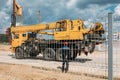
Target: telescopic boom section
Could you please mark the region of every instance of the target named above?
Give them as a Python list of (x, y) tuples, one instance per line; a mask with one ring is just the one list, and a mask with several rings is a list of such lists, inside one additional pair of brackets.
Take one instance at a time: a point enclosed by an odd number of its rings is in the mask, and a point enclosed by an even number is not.
[(27, 32), (36, 32), (42, 30), (49, 30), (59, 28), (59, 26), (57, 26), (57, 24), (53, 22), (54, 23), (44, 24), (39, 24), (26, 26), (22, 26), (12, 27), (11, 30), (12, 33)]

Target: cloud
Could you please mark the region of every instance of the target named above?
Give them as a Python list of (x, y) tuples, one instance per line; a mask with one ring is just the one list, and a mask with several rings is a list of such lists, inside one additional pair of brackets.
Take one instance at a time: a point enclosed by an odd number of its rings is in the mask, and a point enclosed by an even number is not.
[(0, 0), (0, 10), (4, 7), (7, 2), (7, 0)]
[(67, 7), (69, 8), (74, 7), (76, 5), (77, 1), (78, 0), (70, 0), (69, 2), (68, 0)]
[[(105, 21), (107, 17), (108, 12), (115, 12), (116, 15), (120, 15), (120, 11), (119, 7), (120, 5), (118, 5), (120, 2), (120, 0), (58, 0), (60, 1), (54, 0), (22, 0), (17, 0), (18, 3), (22, 6), (23, 10), (23, 14), (22, 18), (23, 20), (23, 24), (29, 25), (33, 24), (37, 24), (38, 22), (38, 12), (40, 9), (42, 20), (42, 22), (48, 23), (49, 22), (54, 22), (58, 20), (65, 19), (75, 19), (82, 18), (80, 19), (85, 20), (89, 27), (89, 23), (88, 22), (94, 23), (96, 21)], [(6, 26), (10, 26), (11, 19), (10, 19), (12, 11), (12, 1), (14, 0), (2, 0), (0, 4), (0, 21), (1, 19), (0, 27)], [(112, 6), (114, 7), (111, 7)]]
[(115, 9), (115, 14), (120, 16), (120, 3)]
[(9, 20), (10, 22), (10, 17), (8, 16), (9, 15), (4, 12), (0, 12), (0, 33), (5, 33), (5, 29), (7, 26), (8, 28), (10, 24)]

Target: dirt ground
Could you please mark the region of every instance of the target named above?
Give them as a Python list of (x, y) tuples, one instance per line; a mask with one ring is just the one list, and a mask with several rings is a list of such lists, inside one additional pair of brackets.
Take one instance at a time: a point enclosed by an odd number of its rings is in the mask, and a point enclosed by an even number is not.
[(0, 80), (104, 80), (106, 79), (101, 79), (93, 77), (89, 77), (84, 75), (80, 75), (69, 73), (63, 73), (59, 71), (54, 71), (53, 69), (53, 71), (45, 69), (37, 69), (30, 66), (24, 65), (7, 64), (0, 63)]
[[(93, 77), (91, 77), (81, 74), (82, 75), (78, 74), (68, 73), (63, 73), (60, 71), (45, 69), (41, 69), (35, 68), (29, 65), (30, 66), (26, 65), (14, 64), (0, 63), (0, 80), (105, 80), (105, 79)], [(3, 51), (8, 51), (10, 50), (10, 46), (8, 45), (0, 45), (0, 50)]]
[[(13, 53), (11, 56), (10, 49), (10, 45), (0, 45), (0, 80), (107, 80), (106, 77), (102, 77), (94, 75), (95, 74), (99, 74), (99, 72), (101, 76), (101, 72), (104, 75), (106, 75), (107, 71), (103, 71), (105, 70), (104, 69), (106, 70), (106, 66), (104, 62), (105, 56), (107, 56), (106, 54), (101, 52), (97, 54), (93, 54), (88, 56), (87, 58), (85, 56), (85, 59), (92, 59), (93, 60), (84, 62), (84, 64), (78, 61), (79, 62), (71, 62), (70, 65), (70, 72), (66, 73), (62, 73), (60, 69), (56, 68), (59, 66), (61, 66), (61, 62), (51, 61), (46, 61), (38, 59), (26, 59), (18, 60), (12, 57)], [(117, 71), (115, 75), (120, 75), (118, 74), (119, 68), (119, 67), (116, 68), (116, 72)], [(118, 60), (119, 56), (117, 53), (117, 58), (115, 57), (115, 60)], [(81, 74), (81, 72), (87, 72), (87, 74)], [(120, 79), (117, 78), (113, 80), (120, 80)], [(114, 63), (118, 66), (119, 63)], [(103, 72), (104, 72), (106, 73), (104, 74)], [(82, 58), (81, 56), (80, 59)], [(79, 71), (79, 75), (78, 73)], [(102, 60), (104, 61), (101, 61)], [(88, 69), (89, 68), (91, 69)], [(52, 70), (53, 69), (55, 70)], [(89, 74), (91, 75), (88, 75)]]
[(10, 51), (10, 45), (1, 45), (0, 43), (0, 50), (6, 51)]

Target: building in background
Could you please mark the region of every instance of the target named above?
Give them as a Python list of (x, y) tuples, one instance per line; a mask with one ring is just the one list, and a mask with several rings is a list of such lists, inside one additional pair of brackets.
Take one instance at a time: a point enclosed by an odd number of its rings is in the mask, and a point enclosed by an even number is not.
[(120, 41), (120, 32), (117, 32), (113, 34), (113, 40), (116, 41)]
[[(120, 32), (116, 32), (114, 33), (113, 34), (113, 41), (120, 41)], [(106, 41), (108, 41), (108, 33), (106, 33)]]

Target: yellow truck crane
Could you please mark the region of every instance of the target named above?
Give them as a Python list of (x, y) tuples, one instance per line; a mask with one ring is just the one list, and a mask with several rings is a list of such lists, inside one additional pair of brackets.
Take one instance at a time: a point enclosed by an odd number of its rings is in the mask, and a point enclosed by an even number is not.
[[(94, 52), (95, 46), (95, 45), (99, 43), (100, 40), (102, 40), (102, 34), (104, 34), (104, 30), (103, 25), (99, 22), (95, 23), (94, 27), (90, 28), (92, 29), (87, 29), (84, 27), (84, 23), (81, 19), (73, 20), (67, 20), (69, 19), (54, 22), (46, 24), (40, 24), (24, 26), (16, 26), (16, 7), (17, 7), (18, 11), (18, 16), (20, 16), (22, 15), (21, 11), (22, 9), (20, 6), (16, 6), (16, 1), (14, 0), (13, 1), (13, 19), (12, 24), (10, 28), (12, 41), (11, 46), (11, 51), (16, 54), (15, 55), (17, 59), (31, 57), (35, 57), (40, 54), (43, 54), (43, 58), (45, 59), (52, 60), (60, 60), (62, 59), (61, 55), (62, 56), (61, 52), (60, 52), (64, 42), (68, 42), (68, 46), (71, 50), (71, 59), (75, 59), (77, 56), (78, 53), (80, 56), (81, 52), (82, 52), (86, 54)], [(50, 35), (54, 37), (54, 39), (50, 40), (41, 40), (36, 36), (40, 34), (41, 35), (43, 34)], [(43, 30), (53, 30), (53, 32), (43, 32)]]

